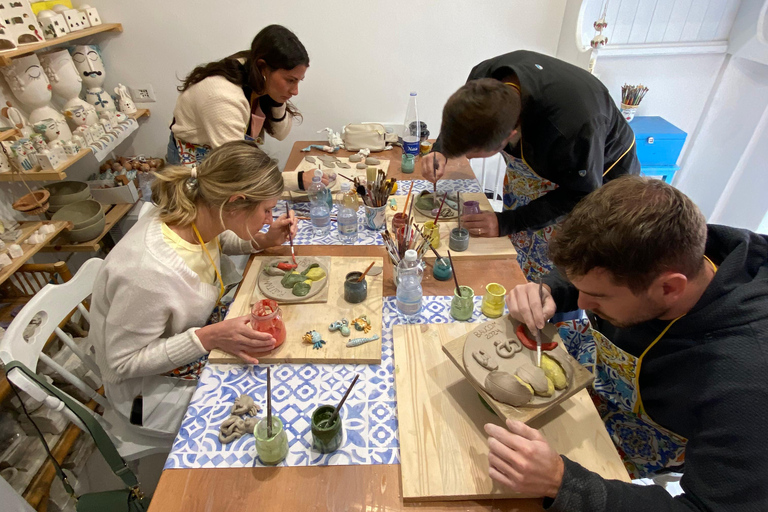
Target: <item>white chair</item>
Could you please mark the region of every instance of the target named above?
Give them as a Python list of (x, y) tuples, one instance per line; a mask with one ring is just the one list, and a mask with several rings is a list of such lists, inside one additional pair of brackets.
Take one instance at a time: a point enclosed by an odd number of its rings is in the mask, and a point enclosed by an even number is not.
[(501, 154), (498, 154), (487, 158), (470, 159), (470, 164), (479, 182), (484, 193), (492, 192), (492, 196), (489, 200), (495, 212), (500, 212), (503, 208), (503, 185), (506, 172), (506, 162)]
[[(82, 360), (84, 365), (98, 377), (98, 384), (102, 384), (100, 371), (91, 355), (82, 350), (59, 326), (76, 308), (90, 322), (89, 313), (83, 303), (91, 294), (96, 276), (103, 263), (102, 259), (94, 258), (85, 262), (71, 280), (62, 284), (48, 284), (37, 293), (15, 317), (0, 343), (0, 360), (5, 364), (15, 360), (23, 364), (33, 372), (37, 372), (38, 362), (52, 369), (84, 394), (105, 408), (103, 416), (93, 413), (112, 439), (120, 455), (127, 461), (135, 460), (150, 454), (170, 451), (174, 436), (159, 436), (151, 431), (132, 425), (114, 410), (106, 398), (43, 352), (47, 340), (54, 334)], [(8, 380), (34, 398), (52, 409), (63, 412), (74, 424), (85, 430), (79, 419), (57, 398), (48, 394), (45, 390), (17, 369), (13, 369), (5, 376)], [(36, 315), (40, 320), (39, 325), (30, 326)]]

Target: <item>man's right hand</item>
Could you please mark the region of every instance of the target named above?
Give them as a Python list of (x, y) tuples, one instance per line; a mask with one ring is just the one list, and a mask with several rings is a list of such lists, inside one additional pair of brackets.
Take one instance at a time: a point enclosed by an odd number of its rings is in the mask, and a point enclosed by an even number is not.
[(218, 348), (228, 353), (239, 357), (246, 362), (252, 364), (259, 364), (258, 360), (252, 355), (261, 352), (267, 352), (273, 349), (276, 341), (272, 335), (254, 330), (250, 324), (250, 315), (245, 315), (240, 317), (229, 319), (200, 328), (195, 333), (205, 349), (209, 351)]
[(535, 283), (529, 283), (522, 285), (515, 286), (507, 295), (506, 300), (510, 316), (515, 319), (526, 324), (531, 331), (544, 328), (546, 321), (550, 319), (556, 312), (556, 306), (549, 287), (545, 283), (542, 288), (543, 302), (539, 297), (539, 286)]
[[(427, 180), (433, 183), (442, 178), (445, 173), (447, 159), (440, 152), (431, 152), (423, 157), (421, 161), (422, 165), (422, 176)], [(435, 158), (437, 158), (438, 164), (438, 168), (435, 174), (434, 165)]]

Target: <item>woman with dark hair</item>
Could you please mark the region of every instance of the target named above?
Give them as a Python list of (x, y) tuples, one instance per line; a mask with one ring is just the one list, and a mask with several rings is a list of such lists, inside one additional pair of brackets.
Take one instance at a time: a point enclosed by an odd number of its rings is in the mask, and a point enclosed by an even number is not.
[[(198, 165), (211, 150), (233, 140), (254, 140), (260, 145), (264, 143), (265, 133), (279, 140), (285, 139), (290, 131), (294, 117), (301, 118), (300, 113), (289, 100), (298, 94), (298, 86), (309, 66), (309, 57), (304, 46), (293, 32), (280, 25), (270, 25), (261, 30), (253, 39), (250, 50), (242, 51), (223, 59), (196, 67), (178, 88), (181, 93), (175, 106), (167, 157), (169, 164)], [(295, 177), (285, 176), (287, 190), (301, 190), (311, 182), (312, 176), (297, 172)]]

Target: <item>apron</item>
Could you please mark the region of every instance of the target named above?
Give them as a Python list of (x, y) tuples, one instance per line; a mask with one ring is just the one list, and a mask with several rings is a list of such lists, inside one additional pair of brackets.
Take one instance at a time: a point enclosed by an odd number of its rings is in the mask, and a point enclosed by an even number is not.
[[(219, 295), (216, 303), (205, 325), (209, 325), (220, 322), (226, 317), (231, 301), (223, 298), (239, 281), (231, 282), (225, 285), (222, 275), (209, 252), (204, 244), (195, 224), (192, 224), (193, 229), (204, 251), (214, 268), (216, 276), (220, 289)], [(164, 376), (188, 380), (197, 380), (208, 360), (207, 354), (197, 360), (179, 367), (167, 373)], [(222, 251), (221, 245), (217, 237), (217, 243), (219, 250), (220, 258), (222, 258), (222, 272), (223, 270), (225, 256)]]
[[(523, 206), (557, 188), (556, 184), (537, 175), (527, 164), (523, 158), (518, 158), (507, 153), (501, 152), (507, 164), (504, 182), (503, 209), (507, 211)], [(517, 251), (517, 260), (524, 274), (529, 281), (533, 281), (537, 277), (542, 277), (550, 272), (554, 267), (548, 255), (548, 245), (556, 226), (562, 220), (558, 218), (555, 222), (539, 229), (529, 229), (508, 235)]]
[[(589, 390), (594, 403), (621, 457), (628, 472), (633, 479), (646, 478), (663, 470), (679, 469), (684, 463), (687, 439), (654, 422), (644, 408), (639, 383), (639, 377), (644, 357), (658, 343), (681, 316), (669, 322), (667, 326), (638, 358), (615, 345), (605, 336), (581, 318), (557, 324), (567, 349), (577, 360), (594, 373), (595, 379), (593, 385)], [(716, 272), (718, 268), (707, 258)], [(583, 346), (591, 346), (586, 351)]]

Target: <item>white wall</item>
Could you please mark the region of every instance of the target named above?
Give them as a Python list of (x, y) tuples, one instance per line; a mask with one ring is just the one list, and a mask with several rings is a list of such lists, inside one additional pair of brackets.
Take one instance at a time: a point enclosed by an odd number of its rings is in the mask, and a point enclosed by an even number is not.
[(595, 72), (599, 79), (606, 85), (617, 104), (621, 103), (621, 86), (626, 83), (636, 85), (641, 83), (650, 88), (637, 110), (637, 116), (660, 116), (686, 132), (688, 136), (680, 158), (686, 154), (693, 134), (703, 114), (707, 100), (725, 60), (725, 54), (702, 54), (692, 55), (634, 56), (614, 57), (598, 56)]
[(152, 118), (144, 122), (133, 144), (138, 151), (164, 156), (178, 83), (197, 64), (216, 60), (248, 47), (253, 36), (264, 26), (273, 23), (284, 24), (296, 33), (310, 54), (311, 65), (295, 102), (305, 116), (304, 124), (293, 129), (288, 140), (279, 142), (270, 139), (265, 149), (284, 162), (295, 140), (317, 140), (316, 131), (328, 126), (338, 130), (347, 123), (365, 121), (402, 122), (410, 90), (418, 91), (420, 114), (434, 135), (438, 132), (442, 107), (448, 96), (464, 82), (472, 66), (486, 58), (517, 49), (529, 49), (555, 55), (566, 0), (530, 1), (520, 0), (489, 0), (477, 3), (458, 0), (392, 0), (388, 2), (329, 0), (325, 2), (245, 0), (216, 1), (204, 0), (123, 1), (89, 0), (90, 4), (98, 8), (104, 20), (122, 22), (125, 32), (102, 44), (107, 73), (107, 85), (151, 83), (159, 101), (144, 106), (152, 108)]

